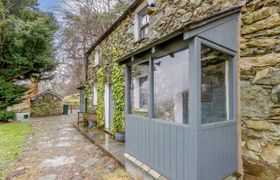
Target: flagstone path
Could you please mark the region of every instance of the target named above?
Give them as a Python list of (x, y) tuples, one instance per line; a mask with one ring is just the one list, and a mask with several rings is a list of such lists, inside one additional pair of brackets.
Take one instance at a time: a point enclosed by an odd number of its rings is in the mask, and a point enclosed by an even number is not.
[(13, 169), (8, 173), (7, 177), (8, 179), (31, 180), (69, 180), (71, 179), (76, 180), (85, 179), (96, 180), (103, 179), (103, 176), (114, 171), (120, 167), (113, 159), (107, 156), (96, 146), (83, 137), (77, 130), (73, 128), (72, 124), (75, 117), (73, 116), (62, 116), (41, 118), (31, 119), (33, 130), (25, 146), (23, 153)]

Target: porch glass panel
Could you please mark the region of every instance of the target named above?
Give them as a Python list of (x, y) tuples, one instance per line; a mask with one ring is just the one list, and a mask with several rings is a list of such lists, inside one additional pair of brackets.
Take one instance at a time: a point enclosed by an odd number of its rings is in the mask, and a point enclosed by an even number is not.
[(201, 49), (201, 112), (202, 124), (208, 123), (212, 123), (226, 121), (229, 119), (229, 96), (231, 96), (229, 93), (229, 64), (232, 57), (222, 52), (209, 47), (202, 44)]
[(154, 80), (154, 114), (155, 118), (160, 120), (188, 124), (188, 101), (189, 93), (188, 70), (189, 62), (187, 57), (189, 52), (187, 49), (177, 52), (155, 59), (153, 64)]

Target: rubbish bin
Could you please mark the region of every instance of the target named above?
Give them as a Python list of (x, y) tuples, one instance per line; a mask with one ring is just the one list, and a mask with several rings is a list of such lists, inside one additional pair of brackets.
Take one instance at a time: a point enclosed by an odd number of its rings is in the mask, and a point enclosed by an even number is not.
[(69, 106), (70, 105), (64, 104), (63, 107), (63, 114), (66, 115), (68, 114)]

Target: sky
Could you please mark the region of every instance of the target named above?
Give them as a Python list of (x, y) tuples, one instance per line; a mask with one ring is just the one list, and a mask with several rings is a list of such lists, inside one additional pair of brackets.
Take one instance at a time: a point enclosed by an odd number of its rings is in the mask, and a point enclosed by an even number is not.
[(61, 7), (61, 0), (38, 0), (39, 5), (39, 9), (42, 11), (47, 12), (51, 12), (58, 11)]

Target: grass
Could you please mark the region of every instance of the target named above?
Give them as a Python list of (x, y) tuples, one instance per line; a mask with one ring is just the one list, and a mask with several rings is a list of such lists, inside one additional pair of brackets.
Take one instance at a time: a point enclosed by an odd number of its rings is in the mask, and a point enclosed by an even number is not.
[(113, 180), (111, 179), (118, 180), (128, 180), (132, 179), (128, 173), (123, 169), (117, 169), (117, 170), (102, 177), (104, 178), (101, 179), (106, 180)]
[(5, 173), (11, 165), (13, 161), (17, 159), (17, 158), (20, 154), (22, 150), (22, 146), (23, 144), (26, 140), (28, 136), (28, 135), (31, 131), (31, 124), (29, 123), (25, 123), (16, 122), (12, 123), (0, 124), (0, 179), (3, 179)]
[(64, 103), (71, 105), (75, 108), (78, 108), (80, 104), (80, 97), (79, 93), (75, 94), (69, 96), (65, 96), (63, 100)]

